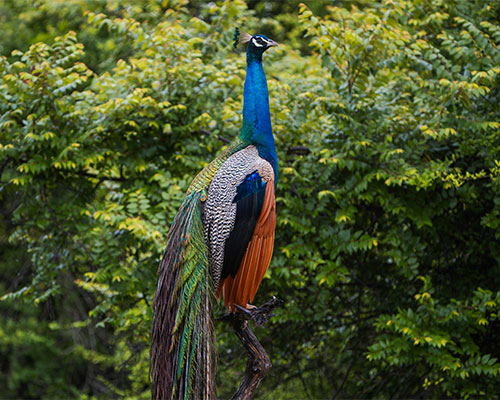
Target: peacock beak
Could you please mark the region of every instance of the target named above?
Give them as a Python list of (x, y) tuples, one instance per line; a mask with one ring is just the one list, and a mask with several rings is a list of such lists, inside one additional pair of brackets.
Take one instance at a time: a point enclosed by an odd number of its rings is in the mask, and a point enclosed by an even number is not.
[(271, 47), (278, 46), (278, 43), (270, 39), (268, 39), (267, 42), (268, 47)]

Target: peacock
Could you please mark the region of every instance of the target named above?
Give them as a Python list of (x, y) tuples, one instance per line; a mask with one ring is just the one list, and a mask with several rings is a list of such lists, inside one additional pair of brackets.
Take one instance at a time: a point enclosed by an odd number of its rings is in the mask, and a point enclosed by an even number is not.
[(154, 301), (151, 356), (152, 398), (157, 399), (215, 399), (216, 350), (212, 306), (214, 300), (223, 298), (225, 305), (230, 311), (250, 307), (262, 279), (270, 263), (273, 251), (276, 220), (275, 194), (278, 177), (278, 164), (270, 117), (267, 82), (262, 63), (263, 52), (278, 44), (264, 35), (240, 34), (236, 29), (234, 45), (247, 43), (247, 71), (244, 88), (243, 124), (239, 136), (216, 158), (195, 177), (190, 186), (168, 233), (166, 247), (158, 270), (159, 278)]

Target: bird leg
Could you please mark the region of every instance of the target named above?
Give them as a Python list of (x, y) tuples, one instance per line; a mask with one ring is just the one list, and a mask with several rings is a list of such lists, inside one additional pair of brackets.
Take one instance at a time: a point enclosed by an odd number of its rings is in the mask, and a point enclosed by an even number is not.
[(259, 326), (267, 322), (273, 314), (272, 310), (282, 303), (274, 295), (271, 300), (259, 307), (247, 308), (236, 305), (235, 306), (239, 311), (225, 315), (219, 320), (224, 320), (230, 322), (237, 336), (247, 351), (248, 359), (244, 376), (238, 389), (230, 400), (246, 400), (251, 399), (260, 382), (269, 371), (272, 365), (269, 357), (264, 348), (250, 328), (249, 320), (253, 320)]
[(222, 316), (217, 319), (220, 320), (230, 322), (236, 319), (247, 320), (253, 320), (257, 326), (261, 326), (265, 324), (274, 314), (272, 312), (275, 308), (281, 305), (282, 301), (278, 300), (274, 295), (270, 300), (259, 307), (249, 304), (245, 308), (237, 304), (234, 305), (238, 311), (234, 312), (229, 312)]
[(265, 303), (259, 307), (256, 307), (252, 305), (247, 305), (247, 307), (242, 307), (236, 304), (235, 303), (235, 307), (242, 313), (241, 318), (248, 320), (253, 320), (257, 326), (262, 326), (268, 321), (270, 317), (275, 315), (271, 312), (280, 305), (280, 301), (273, 295), (272, 299)]

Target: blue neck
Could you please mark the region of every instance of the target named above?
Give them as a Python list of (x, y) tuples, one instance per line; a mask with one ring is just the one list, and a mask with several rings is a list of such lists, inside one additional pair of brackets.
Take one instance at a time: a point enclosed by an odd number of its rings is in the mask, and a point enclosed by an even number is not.
[(245, 81), (244, 90), (243, 125), (240, 134), (240, 138), (255, 145), (259, 151), (260, 156), (270, 162), (274, 170), (276, 183), (278, 176), (278, 168), (276, 150), (272, 130), (269, 106), (268, 91), (266, 78), (262, 64), (262, 54), (256, 54), (248, 50), (247, 55), (247, 73)]

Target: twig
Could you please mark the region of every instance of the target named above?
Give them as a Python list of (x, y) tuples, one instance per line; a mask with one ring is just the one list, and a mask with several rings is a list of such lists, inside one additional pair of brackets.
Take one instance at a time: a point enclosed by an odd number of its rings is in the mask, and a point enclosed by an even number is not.
[(306, 155), (310, 153), (312, 151), (306, 146), (292, 146), (287, 149), (287, 153), (289, 154), (293, 154)]
[(128, 179), (122, 176), (122, 171), (120, 171), (120, 177), (105, 176), (101, 176), (84, 171), (75, 171), (76, 174), (81, 176), (95, 179), (119, 182), (126, 182)]
[(226, 138), (221, 135), (220, 136), (219, 134), (218, 139), (221, 141), (227, 144), (231, 143), (231, 140), (230, 140)]
[[(217, 139), (224, 143), (228, 144), (231, 143), (231, 140), (221, 135), (218, 135)], [(205, 129), (200, 129), (198, 132), (203, 135), (207, 136), (211, 135), (211, 132)]]

